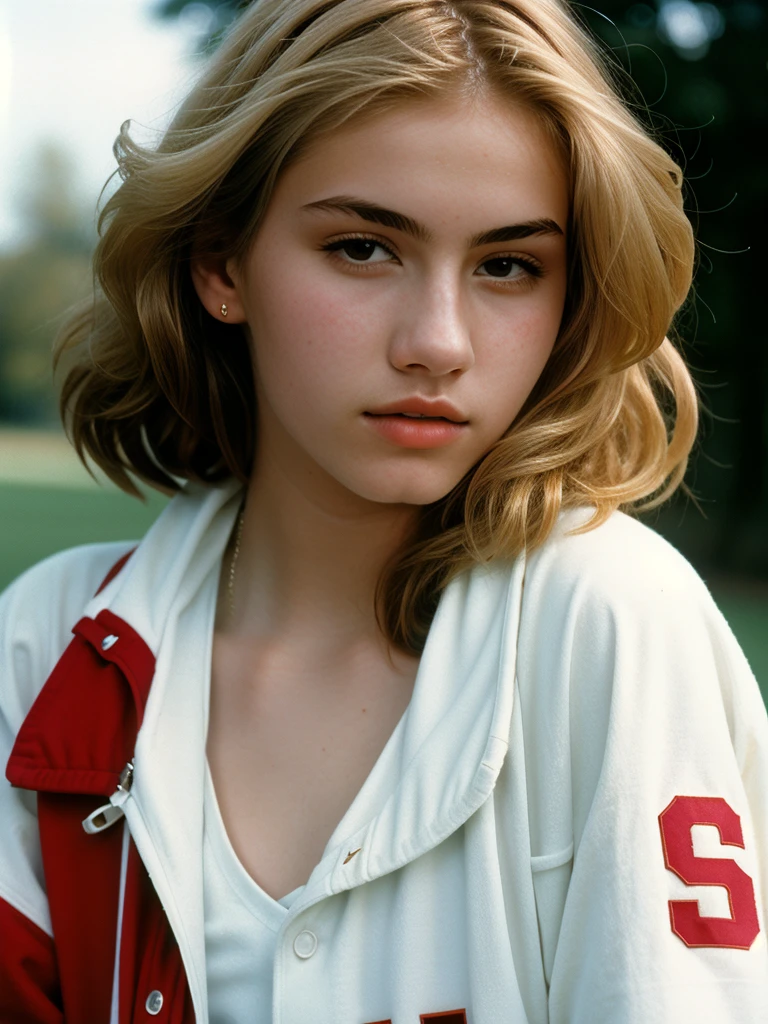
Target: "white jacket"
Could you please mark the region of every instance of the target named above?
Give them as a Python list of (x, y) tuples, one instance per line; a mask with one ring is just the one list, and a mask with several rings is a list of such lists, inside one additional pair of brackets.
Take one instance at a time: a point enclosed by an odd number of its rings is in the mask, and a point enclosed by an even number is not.
[[(768, 1021), (768, 949), (765, 936), (768, 883), (768, 718), (749, 666), (701, 579), (679, 553), (650, 529), (621, 513), (589, 533), (568, 535), (590, 512), (565, 512), (545, 545), (528, 556), (475, 568), (453, 581), (442, 595), (418, 670), (406, 726), (399, 778), (383, 809), (325, 855), (285, 918), (274, 959), (273, 1024), (416, 1024), (429, 1013), (472, 1024), (660, 1024), (671, 1021), (753, 1024)], [(130, 625), (156, 657), (155, 674), (135, 748), (133, 785), (122, 806), (130, 837), (151, 880), (178, 946), (197, 1024), (207, 1024), (201, 845), (208, 675), (218, 577), (241, 495), (232, 486), (188, 489), (170, 503), (119, 574), (94, 598), (100, 580), (129, 544), (92, 545), (63, 552), (29, 570), (0, 598), (0, 756), (5, 764), (24, 720), (81, 616), (95, 620), (104, 609)], [(31, 793), (0, 784), (0, 909), (55, 943)], [(317, 937), (314, 955), (296, 956), (293, 939), (304, 930)], [(112, 1021), (129, 1019), (118, 1014), (118, 980), (112, 992)]]

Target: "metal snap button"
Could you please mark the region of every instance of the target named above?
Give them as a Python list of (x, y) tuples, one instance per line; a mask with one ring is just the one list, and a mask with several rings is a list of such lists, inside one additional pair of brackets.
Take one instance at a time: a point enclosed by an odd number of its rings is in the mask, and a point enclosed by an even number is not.
[(102, 651), (106, 651), (110, 649), (117, 642), (119, 638), (117, 635), (111, 634), (102, 639), (101, 643), (101, 647)]
[(311, 957), (316, 950), (318, 942), (317, 937), (311, 931), (305, 930), (296, 935), (293, 946), (296, 955), (304, 959)]
[(151, 1015), (157, 1015), (161, 1010), (163, 1003), (163, 996), (161, 992), (157, 990), (153, 990), (148, 996), (146, 1000), (145, 1007), (146, 1011)]

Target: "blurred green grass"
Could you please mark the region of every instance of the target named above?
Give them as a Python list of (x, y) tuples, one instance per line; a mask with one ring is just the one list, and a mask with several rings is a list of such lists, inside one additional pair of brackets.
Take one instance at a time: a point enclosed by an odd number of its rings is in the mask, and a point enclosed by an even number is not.
[[(144, 504), (113, 489), (91, 487), (69, 488), (5, 482), (0, 485), (0, 591), (28, 567), (50, 554), (68, 547), (91, 542), (139, 539), (146, 531), (167, 502), (167, 498), (152, 491)], [(732, 581), (718, 585), (708, 581), (715, 598), (746, 654), (768, 705), (768, 587), (763, 591), (741, 587)]]
[(163, 495), (151, 494), (145, 504), (114, 489), (48, 487), (33, 485), (1, 483), (0, 491), (0, 591), (27, 568), (56, 551), (85, 543), (140, 539), (168, 501)]
[(751, 586), (739, 586), (736, 581), (709, 582), (710, 589), (721, 611), (725, 617), (746, 655), (760, 686), (764, 701), (768, 707), (768, 586), (764, 589), (756, 589)]

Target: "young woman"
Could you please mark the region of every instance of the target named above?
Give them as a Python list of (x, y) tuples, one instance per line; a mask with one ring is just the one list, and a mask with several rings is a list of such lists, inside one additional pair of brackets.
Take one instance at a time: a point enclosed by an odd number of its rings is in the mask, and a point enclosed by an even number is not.
[(155, 151), (137, 146), (124, 128), (116, 147), (123, 182), (102, 213), (97, 299), (69, 323), (59, 351), (67, 366), (62, 401), (76, 447), (130, 492), (134, 478), (178, 492), (142, 542), (71, 549), (31, 569), (6, 592), (0, 605), (0, 747), (8, 781), (0, 791), (0, 1020), (41, 1024), (115, 1022), (346, 1024), (765, 1021), (768, 1005), (765, 893), (768, 889), (768, 720), (749, 667), (702, 581), (677, 551), (627, 513), (662, 502), (681, 482), (696, 430), (696, 392), (667, 333), (690, 287), (694, 243), (681, 201), (682, 173), (620, 102), (591, 42), (560, 0), (257, 0), (245, 10)]

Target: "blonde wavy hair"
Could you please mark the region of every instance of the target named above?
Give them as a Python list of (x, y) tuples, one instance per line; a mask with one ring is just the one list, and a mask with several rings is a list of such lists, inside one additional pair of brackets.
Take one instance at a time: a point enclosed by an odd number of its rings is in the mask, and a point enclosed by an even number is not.
[(67, 365), (61, 395), (61, 412), (80, 458), (90, 457), (125, 491), (138, 493), (131, 477), (174, 491), (177, 477), (213, 482), (233, 476), (247, 482), (256, 444), (257, 407), (246, 335), (210, 317), (196, 295), (188, 268), (193, 253), (245, 260), (279, 175), (314, 139), (346, 122), (385, 110), (410, 98), (485, 88), (534, 109), (564, 152), (570, 177), (569, 276), (565, 313), (553, 352), (536, 386), (510, 428), (443, 499), (422, 508), (417, 527), (380, 574), (375, 597), (376, 619), (389, 642), (413, 655), (422, 650), (440, 592), (451, 578), (475, 563), (514, 557), (543, 543), (563, 508), (587, 505), (595, 511), (585, 528), (595, 528), (617, 508), (632, 512), (657, 506), (681, 484), (697, 430), (698, 402), (691, 376), (666, 334), (691, 285), (694, 251), (692, 229), (682, 209), (682, 172), (622, 100), (600, 51), (563, 2), (550, 0), (255, 0), (241, 13), (156, 148), (136, 144), (125, 122), (114, 147), (122, 183), (100, 212), (93, 299), (73, 312), (58, 338), (55, 361)]

